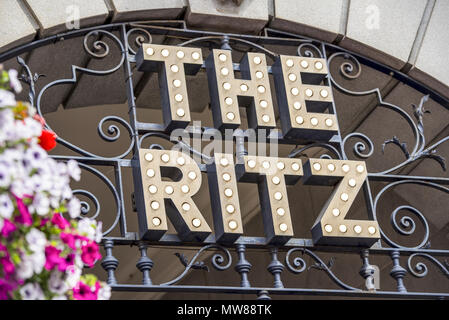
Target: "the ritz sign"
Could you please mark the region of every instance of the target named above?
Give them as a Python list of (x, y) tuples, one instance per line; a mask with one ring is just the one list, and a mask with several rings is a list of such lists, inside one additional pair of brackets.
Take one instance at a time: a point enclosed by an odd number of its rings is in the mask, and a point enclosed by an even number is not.
[[(214, 162), (206, 166), (212, 207), (215, 238), (217, 242), (233, 243), (244, 233), (237, 186), (237, 182), (257, 183), (267, 244), (285, 244), (294, 234), (286, 187), (297, 183), (301, 177), (304, 184), (315, 185), (335, 185), (334, 191), (322, 209), (311, 230), (314, 244), (331, 245), (370, 246), (380, 238), (378, 223), (369, 211), (369, 220), (344, 219), (355, 198), (367, 181), (367, 169), (364, 161), (325, 159), (309, 159), (303, 164), (300, 159), (292, 158), (264, 157), (255, 155), (245, 155), (240, 163), (236, 163), (232, 154), (214, 153)], [(235, 79), (231, 51), (214, 49), (204, 63), (200, 48), (147, 44), (143, 44), (136, 56), (137, 70), (158, 72), (164, 123), (167, 131), (179, 128), (186, 128), (191, 121), (185, 75), (195, 75), (204, 64), (207, 72), (214, 127), (220, 130), (238, 128), (241, 124), (238, 107), (246, 107), (248, 118), (248, 127), (252, 129), (275, 129), (276, 122), (265, 55), (260, 53), (246, 53), (239, 65), (242, 79)], [(200, 188), (202, 179), (200, 168), (188, 154), (174, 150), (140, 149), (135, 170), (136, 205), (138, 210), (140, 235), (145, 240), (158, 241), (167, 230), (167, 216), (183, 241), (202, 241), (213, 232), (192, 199)], [(317, 58), (279, 55), (270, 69), (274, 79), (283, 137), (316, 141), (327, 141), (338, 133), (338, 122), (334, 113), (331, 87), (322, 84), (328, 73), (326, 59)], [(174, 170), (179, 173), (174, 182), (162, 178), (161, 170)]]

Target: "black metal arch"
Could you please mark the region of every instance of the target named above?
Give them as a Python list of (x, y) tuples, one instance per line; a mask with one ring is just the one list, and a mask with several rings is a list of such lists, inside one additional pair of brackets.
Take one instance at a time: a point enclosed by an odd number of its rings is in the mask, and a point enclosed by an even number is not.
[[(279, 55), (263, 46), (268, 45), (284, 45), (297, 47), (298, 55), (323, 57), (331, 65), (337, 57), (344, 59), (339, 68), (340, 74), (347, 79), (356, 81), (365, 65), (389, 75), (422, 93), (424, 97), (415, 111), (415, 120), (399, 106), (384, 101), (379, 88), (361, 92), (357, 92), (346, 89), (330, 73), (329, 82), (332, 88), (353, 96), (376, 95), (379, 106), (393, 111), (406, 120), (415, 138), (415, 143), (411, 151), (396, 138), (386, 141), (383, 147), (390, 143), (399, 146), (407, 158), (401, 163), (392, 165), (389, 169), (368, 175), (370, 182), (380, 181), (388, 184), (373, 198), (368, 184), (365, 188), (366, 205), (377, 215), (376, 209), (382, 194), (398, 185), (413, 184), (433, 188), (449, 194), (449, 178), (400, 175), (395, 173), (406, 165), (424, 158), (436, 160), (445, 169), (444, 158), (436, 154), (436, 147), (449, 140), (448, 136), (427, 147), (422, 120), (423, 106), (429, 97), (449, 110), (449, 100), (425, 85), (392, 68), (334, 45), (302, 37), (294, 34), (266, 28), (260, 36), (189, 30), (181, 22), (180, 27), (174, 27), (175, 22), (144, 22), (112, 24), (71, 31), (35, 41), (13, 49), (0, 55), (0, 63), (40, 47), (71, 38), (84, 37), (84, 51), (93, 58), (102, 59), (110, 54), (111, 48), (100, 36), (109, 38), (118, 48), (120, 56), (119, 63), (107, 70), (94, 70), (72, 65), (72, 78), (53, 80), (36, 93), (34, 84), (38, 79), (20, 57), (19, 62), (27, 73), (23, 78), (30, 86), (29, 99), (41, 115), (41, 99), (48, 89), (56, 85), (77, 82), (77, 74), (81, 72), (101, 77), (124, 69), (129, 115), (129, 120), (109, 114), (98, 123), (98, 133), (103, 140), (114, 143), (120, 137), (122, 126), (130, 137), (130, 144), (124, 152), (112, 157), (106, 157), (89, 152), (59, 136), (58, 142), (78, 154), (78, 156), (54, 155), (57, 160), (74, 159), (81, 163), (82, 168), (92, 173), (105, 183), (112, 195), (117, 207), (113, 224), (105, 230), (103, 242), (106, 254), (102, 264), (108, 275), (107, 282), (117, 291), (189, 292), (240, 293), (256, 294), (265, 299), (269, 295), (318, 295), (355, 297), (430, 298), (449, 298), (449, 283), (447, 292), (407, 292), (403, 280), (408, 271), (400, 265), (400, 257), (406, 257), (408, 270), (411, 275), (421, 279), (427, 275), (428, 269), (424, 262), (412, 263), (412, 259), (422, 257), (440, 269), (446, 277), (441, 281), (449, 281), (449, 268), (447, 261), (442, 262), (436, 258), (443, 259), (449, 257), (449, 249), (432, 249), (429, 245), (429, 230), (425, 215), (411, 206), (400, 206), (391, 213), (391, 220), (394, 230), (402, 235), (414, 234), (416, 227), (415, 216), (424, 226), (423, 239), (418, 246), (409, 247), (395, 242), (382, 232), (383, 240), (369, 249), (354, 247), (315, 247), (310, 239), (291, 239), (284, 246), (267, 248), (265, 238), (242, 236), (231, 246), (217, 244), (212, 234), (201, 243), (184, 243), (174, 234), (165, 234), (159, 242), (140, 241), (136, 233), (128, 231), (122, 184), (122, 170), (134, 166), (129, 156), (134, 156), (144, 140), (156, 136), (170, 141), (169, 134), (160, 123), (141, 122), (136, 113), (134, 86), (132, 82), (132, 66), (135, 62), (135, 53), (140, 44), (152, 41), (152, 36), (157, 34), (186, 39), (179, 46), (204, 46), (210, 48), (227, 46), (232, 50), (241, 50), (241, 47), (265, 53), (272, 57)], [(369, 255), (388, 255), (393, 264), (390, 274), (397, 284), (397, 291), (371, 290), (367, 288), (356, 288), (343, 282), (331, 270), (333, 262), (327, 264), (318, 256), (318, 252), (345, 252), (361, 255), (360, 277), (367, 280), (373, 278), (372, 269), (369, 260)], [(340, 159), (350, 159), (345, 150), (353, 139), (360, 139), (353, 146), (354, 157), (366, 159), (372, 156), (374, 148), (372, 140), (362, 133), (354, 132), (341, 138), (340, 132), (328, 143), (313, 141), (307, 144), (278, 135), (280, 143), (302, 146), (293, 150), (290, 157), (300, 157), (308, 148), (321, 148), (327, 153), (326, 157)], [(181, 254), (177, 255), (185, 268), (179, 276), (160, 284), (153, 284), (150, 275), (154, 262), (147, 254), (147, 248), (154, 245), (200, 248), (190, 261)], [(200, 255), (212, 249), (222, 251), (213, 255), (211, 261), (213, 267), (220, 271), (231, 272), (233, 262), (230, 250), (235, 250), (239, 260), (234, 264), (234, 269), (241, 277), (241, 285), (229, 286), (210, 286), (178, 285), (180, 281), (193, 269), (206, 270), (205, 262), (198, 262)], [(118, 245), (137, 245), (141, 256), (136, 265), (143, 275), (141, 285), (118, 284), (114, 274), (120, 262), (113, 256), (113, 248)], [(285, 269), (297, 275), (304, 274), (311, 266), (325, 272), (340, 289), (283, 288), (282, 273)], [(245, 253), (247, 248), (254, 248), (265, 254), (267, 250), (272, 262), (266, 267), (273, 276), (273, 285), (267, 288), (253, 287), (247, 279), (252, 267)], [(75, 191), (89, 198), (95, 205), (95, 215), (99, 215), (100, 204), (96, 196), (86, 190)], [(113, 182), (94, 166), (108, 166), (113, 168), (115, 178)], [(397, 222), (397, 212), (405, 210), (414, 215), (403, 217)], [(246, 135), (245, 130), (238, 130), (234, 136), (242, 142)], [(120, 236), (116, 237), (109, 236), (110, 231), (119, 226)], [(308, 268), (304, 255), (316, 262)], [(279, 260), (279, 254), (286, 252), (284, 263)], [(89, 37), (97, 37), (90, 48)], [(84, 211), (87, 215), (90, 208), (85, 202)], [(298, 253), (302, 254), (291, 261), (291, 256)], [(107, 134), (103, 131), (107, 123), (112, 123), (107, 128)], [(118, 31), (121, 36), (114, 36), (113, 31)], [(202, 171), (206, 170), (205, 165), (199, 165)], [(135, 36), (134, 45), (129, 41)], [(239, 65), (235, 63), (235, 70), (239, 70)], [(210, 128), (201, 128), (204, 132)]]

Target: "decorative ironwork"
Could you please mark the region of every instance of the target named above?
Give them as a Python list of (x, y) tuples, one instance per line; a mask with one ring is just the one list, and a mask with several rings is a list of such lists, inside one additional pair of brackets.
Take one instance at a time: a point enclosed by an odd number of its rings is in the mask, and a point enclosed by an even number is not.
[[(291, 294), (336, 295), (352, 297), (435, 298), (449, 298), (449, 292), (407, 292), (403, 281), (409, 274), (418, 279), (424, 278), (428, 273), (428, 267), (422, 262), (413, 263), (414, 259), (423, 258), (434, 264), (446, 276), (444, 282), (449, 278), (449, 267), (447, 261), (441, 262), (436, 257), (449, 257), (449, 249), (433, 249), (430, 243), (430, 228), (425, 214), (410, 205), (402, 205), (393, 210), (389, 220), (396, 235), (391, 238), (380, 224), (382, 241), (362, 251), (360, 247), (333, 248), (314, 246), (311, 239), (291, 239), (281, 246), (268, 248), (271, 259), (267, 269), (273, 276), (274, 282), (264, 287), (254, 286), (249, 280), (253, 265), (247, 260), (248, 248), (254, 248), (255, 252), (266, 254), (266, 238), (241, 236), (233, 245), (217, 244), (213, 234), (200, 243), (183, 243), (177, 235), (166, 234), (156, 243), (160, 246), (187, 246), (199, 248), (189, 262), (184, 253), (176, 253), (185, 270), (173, 279), (160, 284), (154, 284), (149, 273), (157, 263), (156, 257), (147, 256), (147, 248), (152, 245), (152, 241), (140, 241), (137, 233), (128, 231), (121, 171), (133, 168), (133, 160), (144, 142), (157, 138), (163, 139), (206, 160), (211, 158), (181, 141), (171, 141), (169, 132), (160, 124), (140, 121), (137, 115), (132, 71), (136, 62), (136, 52), (143, 43), (153, 43), (155, 34), (178, 39), (180, 47), (199, 46), (205, 49), (218, 48), (237, 51), (257, 51), (274, 59), (280, 55), (272, 50), (275, 45), (292, 46), (299, 56), (326, 59), (330, 71), (327, 79), (332, 89), (354, 97), (374, 95), (379, 107), (391, 110), (407, 122), (415, 141), (411, 149), (397, 134), (382, 144), (381, 151), (387, 153), (389, 144), (396, 145), (405, 154), (405, 160), (380, 172), (368, 171), (369, 182), (365, 188), (366, 205), (376, 220), (384, 214), (379, 207), (381, 197), (396, 186), (413, 184), (449, 193), (449, 177), (419, 177), (401, 174), (404, 166), (426, 159), (433, 159), (446, 171), (445, 158), (435, 150), (449, 138), (445, 136), (427, 147), (424, 127), (425, 103), (431, 99), (449, 109), (449, 101), (436, 92), (396, 70), (333, 45), (285, 32), (267, 28), (262, 36), (240, 35), (190, 30), (183, 25), (175, 27), (173, 22), (153, 24), (149, 22), (113, 24), (72, 31), (33, 42), (14, 49), (0, 55), (0, 62), (16, 57), (25, 73), (21, 78), (29, 87), (29, 102), (37, 108), (37, 112), (42, 116), (42, 99), (49, 89), (58, 85), (78, 83), (80, 73), (100, 77), (123, 71), (125, 75), (129, 120), (113, 115), (104, 116), (97, 124), (97, 133), (103, 141), (113, 144), (123, 136), (122, 131), (130, 138), (125, 151), (113, 149), (118, 154), (106, 157), (83, 149), (58, 135), (58, 143), (77, 155), (53, 155), (58, 160), (77, 159), (82, 169), (91, 173), (103, 183), (111, 194), (115, 208), (111, 225), (105, 227), (103, 243), (105, 255), (101, 265), (106, 270), (108, 283), (117, 291), (216, 292), (252, 294), (260, 299), (268, 299), (275, 294)], [(52, 80), (36, 92), (36, 82), (45, 75), (33, 74), (21, 55), (36, 48), (74, 37), (82, 37), (82, 48), (88, 57), (101, 61), (112, 56), (120, 59), (108, 70), (97, 70), (74, 65), (64, 67), (71, 71), (71, 78)], [(374, 155), (375, 145), (369, 136), (361, 132), (351, 132), (342, 137), (340, 132), (327, 142), (297, 140), (276, 133), (280, 143), (296, 146), (288, 157), (308, 157), (305, 151), (319, 150), (319, 158), (349, 160), (351, 156), (368, 160)], [(413, 116), (399, 106), (385, 101), (379, 88), (357, 92), (348, 89), (337, 81), (341, 76), (346, 82), (360, 79), (365, 64), (421, 92), (422, 97), (418, 106), (412, 104)], [(196, 260), (211, 249), (219, 249), (223, 254), (214, 254), (211, 259), (212, 266), (219, 271), (230, 272), (232, 264), (231, 250), (235, 250), (238, 259), (233, 268), (240, 277), (240, 283), (224, 287), (209, 285), (195, 286), (180, 284), (191, 269), (210, 271), (205, 262)], [(329, 251), (338, 254), (342, 252), (361, 255), (360, 280), (368, 280), (365, 290), (346, 284), (333, 273), (338, 258), (331, 258), (327, 264), (315, 253)], [(140, 256), (135, 267), (142, 273), (142, 285), (119, 284), (114, 274), (120, 262), (113, 255), (114, 246), (138, 245)], [(340, 289), (286, 288), (280, 276), (285, 268), (295, 274), (303, 274), (313, 268), (325, 272)], [(373, 268), (368, 258), (375, 259), (376, 255), (389, 255), (394, 263), (389, 275), (397, 282), (397, 291), (373, 290)], [(101, 199), (88, 189), (78, 188), (73, 192), (81, 197), (82, 214), (100, 219), (104, 213)], [(395, 236), (416, 236), (417, 224), (418, 219), (424, 233), (416, 245), (400, 245)], [(244, 130), (235, 130), (238, 159), (247, 154), (243, 143), (249, 134)], [(377, 182), (388, 183), (372, 197), (369, 185)], [(210, 128), (190, 128), (189, 135), (196, 131), (207, 132)], [(407, 259), (408, 271), (400, 265), (400, 257)], [(151, 143), (149, 149), (164, 149), (160, 144)], [(355, 140), (351, 155), (346, 153), (350, 142)], [(307, 267), (304, 255), (308, 256), (315, 262)], [(277, 258), (286, 250), (285, 265)], [(108, 167), (108, 176), (96, 167)], [(298, 252), (303, 256), (291, 259), (292, 255)], [(234, 63), (234, 70), (240, 71), (239, 64)], [(200, 165), (201, 171), (206, 172), (206, 166)], [(339, 75), (332, 74), (331, 70), (338, 70)], [(404, 211), (412, 214), (400, 216)], [(267, 72), (273, 73), (270, 65)]]
[[(214, 268), (220, 271), (224, 271), (230, 268), (232, 264), (232, 258), (230, 252), (225, 248), (221, 246), (214, 244), (210, 244), (212, 245), (207, 245), (201, 248), (193, 257), (188, 264), (184, 264), (184, 259), (180, 259), (182, 263), (185, 267), (184, 271), (177, 277), (167, 282), (160, 284), (162, 286), (167, 286), (172, 285), (182, 280), (187, 274), (190, 269), (204, 269), (204, 262), (196, 262), (197, 258), (205, 251), (209, 249), (214, 248), (221, 250), (226, 255), (226, 259), (221, 254), (217, 253), (213, 255), (211, 261)], [(227, 263), (223, 265), (226, 260)], [(179, 257), (181, 255), (176, 255)]]
[(333, 282), (342, 288), (346, 290), (359, 290), (355, 288), (346, 284), (336, 277), (330, 269), (334, 265), (335, 258), (330, 260), (328, 264), (324, 263), (317, 255), (308, 249), (302, 248), (293, 248), (288, 251), (285, 259), (288, 269), (292, 272), (297, 274), (305, 272), (307, 265), (304, 259), (300, 257), (296, 257), (293, 261), (293, 266), (290, 262), (290, 258), (291, 254), (298, 251), (311, 257), (316, 263), (307, 268), (308, 271), (312, 267), (326, 272), (330, 277)]

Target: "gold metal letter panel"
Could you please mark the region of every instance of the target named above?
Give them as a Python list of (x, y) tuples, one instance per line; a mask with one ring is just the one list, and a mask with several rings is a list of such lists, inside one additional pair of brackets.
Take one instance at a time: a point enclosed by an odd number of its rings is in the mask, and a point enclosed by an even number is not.
[[(247, 53), (240, 64), (242, 76), (251, 80), (235, 79), (231, 52), (228, 50), (220, 50), (214, 49), (212, 53), (213, 57), (213, 66), (215, 73), (216, 89), (219, 94), (212, 94), (211, 99), (216, 95), (219, 101), (218, 105), (220, 109), (221, 121), (215, 121), (219, 126), (223, 125), (228, 128), (237, 128), (241, 123), (239, 112), (239, 104), (238, 97), (250, 97), (247, 100), (243, 99), (245, 105), (243, 106), (250, 108), (249, 113), (251, 114), (248, 118), (250, 128), (275, 128), (276, 124), (266, 61), (265, 55), (260, 53)], [(209, 79), (209, 81), (214, 81), (214, 79)], [(210, 89), (214, 90), (212, 85)]]
[[(331, 197), (323, 208), (312, 229), (312, 233), (314, 242), (320, 244), (371, 245), (380, 238), (379, 228), (377, 221), (369, 220), (354, 220), (344, 219), (360, 190), (367, 179), (367, 173), (365, 161), (334, 160), (336, 159), (310, 159), (304, 164), (304, 169), (306, 173), (307, 184), (317, 184), (332, 183), (330, 177), (342, 177), (333, 192)], [(325, 178), (320, 181), (320, 177)], [(333, 180), (335, 184), (338, 180)]]
[[(328, 71), (325, 59), (280, 55), (278, 64), (282, 74), (283, 88), (285, 92), (277, 92), (277, 94), (285, 95), (286, 99), (277, 99), (280, 103), (280, 112), (288, 109), (288, 124), (282, 123), (283, 129), (288, 128), (307, 129), (338, 132), (338, 125), (336, 115), (327, 113), (319, 113), (333, 102), (333, 97), (331, 87), (324, 85), (315, 85), (328, 75)], [(316, 112), (308, 112), (306, 106), (306, 101), (315, 105)], [(309, 79), (308, 84), (303, 82), (303, 77)], [(280, 76), (276, 80), (281, 81)]]
[[(146, 214), (147, 220), (148, 230), (167, 230), (167, 221), (166, 214), (168, 214), (180, 237), (187, 240), (204, 239), (207, 235), (211, 233), (211, 229), (193, 201), (192, 196), (197, 193), (201, 185), (201, 172), (195, 161), (190, 157), (184, 153), (172, 150), (140, 149), (139, 153)], [(179, 169), (182, 174), (182, 178), (178, 181), (163, 181), (161, 175), (161, 167), (173, 167)], [(172, 204), (169, 208), (165, 206), (165, 199), (170, 199)]]
[(259, 192), (261, 204), (261, 208), (264, 219), (265, 232), (270, 242), (285, 242), (294, 235), (292, 224), (286, 187), (286, 184), (295, 184), (303, 174), (303, 170), (301, 160), (288, 158), (280, 158), (256, 156), (244, 156), (244, 173), (239, 180), (244, 181), (255, 181), (254, 178), (258, 181)]
[[(164, 121), (166, 125), (177, 123), (176, 127), (181, 127), (185, 128), (190, 121), (191, 121), (185, 74), (196, 74), (203, 63), (202, 54), (201, 49), (197, 48), (150, 44), (142, 44), (143, 57), (143, 61), (138, 61), (138, 69), (146, 71), (159, 72), (163, 75), (158, 78), (164, 82), (159, 85), (164, 88), (162, 95), (163, 109), (167, 103), (170, 108), (164, 114)], [(153, 62), (164, 62), (161, 70)]]
[(234, 242), (239, 236), (243, 234), (243, 229), (237, 185), (233, 155), (232, 154), (214, 153), (215, 162), (208, 166), (208, 172), (209, 188), (214, 219), (214, 228), (216, 239), (225, 242)]

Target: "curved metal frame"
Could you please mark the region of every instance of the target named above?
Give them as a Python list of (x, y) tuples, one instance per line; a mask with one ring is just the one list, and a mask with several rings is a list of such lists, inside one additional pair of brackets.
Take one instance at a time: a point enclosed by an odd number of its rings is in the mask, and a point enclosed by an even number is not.
[[(127, 231), (121, 176), (121, 169), (133, 167), (129, 156), (136, 154), (144, 139), (158, 137), (171, 141), (161, 124), (140, 122), (137, 118), (131, 64), (135, 63), (136, 48), (145, 42), (153, 42), (152, 34), (160, 34), (186, 39), (178, 46), (203, 45), (240, 51), (238, 45), (267, 54), (271, 58), (279, 55), (263, 46), (280, 44), (296, 46), (298, 55), (310, 57), (315, 56), (327, 59), (330, 66), (336, 58), (344, 58), (338, 69), (341, 75), (349, 80), (356, 80), (362, 72), (362, 65), (366, 65), (393, 77), (423, 93), (423, 97), (415, 112), (416, 123), (401, 107), (384, 101), (379, 88), (358, 92), (350, 91), (339, 84), (330, 72), (328, 80), (330, 86), (346, 94), (354, 96), (376, 95), (379, 106), (392, 110), (405, 119), (410, 127), (415, 140), (412, 152), (396, 136), (382, 144), (382, 151), (390, 143), (400, 147), (407, 159), (379, 173), (368, 173), (369, 181), (380, 181), (389, 182), (376, 196), (373, 202), (368, 183), (365, 188), (368, 208), (376, 218), (379, 199), (384, 193), (397, 185), (414, 184), (430, 187), (449, 193), (449, 178), (431, 177), (417, 177), (394, 174), (399, 169), (412, 162), (425, 158), (437, 160), (445, 171), (445, 159), (435, 153), (436, 147), (449, 140), (445, 137), (427, 148), (422, 119), (424, 112), (423, 104), (430, 98), (449, 109), (449, 100), (406, 75), (374, 61), (330, 44), (289, 33), (266, 28), (263, 36), (242, 35), (190, 30), (183, 26), (178, 28), (140, 22), (136, 23), (119, 23), (76, 30), (42, 39), (16, 48), (0, 55), (0, 62), (16, 57), (26, 73), (21, 79), (29, 85), (29, 99), (41, 116), (41, 98), (49, 88), (61, 84), (77, 82), (77, 72), (98, 76), (104, 76), (123, 69), (125, 74), (129, 111), (129, 121), (110, 114), (99, 121), (97, 129), (99, 135), (104, 141), (113, 142), (119, 139), (121, 132), (117, 124), (109, 124), (106, 134), (103, 128), (106, 122), (114, 122), (124, 127), (128, 132), (130, 143), (126, 151), (114, 157), (105, 157), (89, 152), (58, 136), (58, 142), (81, 156), (53, 156), (59, 160), (76, 159), (82, 168), (92, 173), (105, 183), (113, 196), (117, 210), (113, 224), (104, 232), (103, 243), (107, 252), (102, 264), (108, 275), (108, 281), (114, 290), (140, 291), (244, 293), (297, 294), (331, 295), (372, 297), (449, 298), (449, 293), (406, 292), (403, 282), (407, 270), (400, 266), (399, 257), (403, 255), (408, 256), (408, 271), (417, 278), (425, 277), (429, 271), (423, 262), (418, 262), (413, 269), (411, 262), (415, 257), (425, 258), (441, 269), (448, 277), (448, 262), (441, 263), (435, 256), (448, 257), (449, 250), (431, 249), (428, 242), (429, 228), (425, 216), (415, 208), (405, 205), (397, 207), (390, 216), (393, 229), (401, 235), (407, 236), (415, 232), (416, 224), (412, 217), (404, 216), (397, 222), (398, 212), (404, 210), (411, 212), (421, 221), (425, 230), (423, 239), (418, 245), (409, 247), (401, 245), (392, 240), (381, 230), (383, 243), (378, 243), (370, 249), (349, 247), (318, 247), (313, 245), (310, 239), (292, 239), (280, 248), (268, 248), (272, 261), (267, 268), (274, 278), (273, 286), (266, 288), (251, 287), (248, 277), (252, 265), (245, 259), (245, 248), (267, 249), (263, 238), (241, 236), (232, 247), (217, 245), (212, 234), (201, 243), (184, 243), (175, 235), (164, 235), (157, 245), (201, 247), (189, 262), (183, 255), (178, 255), (185, 268), (181, 274), (173, 279), (157, 285), (151, 283), (150, 272), (154, 263), (146, 254), (147, 247), (157, 243), (139, 241), (136, 233)], [(120, 60), (115, 66), (107, 70), (94, 70), (72, 65), (72, 78), (52, 81), (42, 88), (36, 96), (35, 85), (41, 75), (33, 74), (19, 54), (56, 42), (84, 35), (83, 47), (86, 53), (95, 59), (102, 59), (110, 54), (111, 48), (100, 36), (110, 38), (120, 51)], [(390, 274), (397, 283), (398, 291), (369, 291), (353, 287), (340, 280), (331, 270), (334, 260), (326, 264), (315, 252), (348, 252), (361, 254), (363, 265), (359, 274), (366, 279), (371, 277), (368, 256), (380, 254), (391, 256), (393, 267)], [(212, 249), (218, 249), (225, 253), (226, 257), (216, 254), (212, 257), (212, 264), (219, 271), (230, 270), (232, 259), (229, 249), (233, 247), (240, 257), (235, 269), (242, 278), (241, 286), (224, 287), (175, 285), (194, 269), (207, 269), (204, 263), (196, 261), (202, 252)], [(303, 156), (306, 149), (317, 148), (324, 150), (323, 158), (349, 159), (345, 149), (351, 139), (361, 139), (353, 145), (354, 156), (364, 159), (371, 157), (375, 147), (370, 138), (362, 133), (354, 132), (342, 137), (339, 132), (329, 143), (313, 142), (306, 144), (279, 136), (279, 143), (298, 145), (288, 156), (293, 157)], [(312, 258), (316, 263), (310, 267), (325, 271), (333, 282), (342, 289), (321, 289), (283, 288), (281, 274), (285, 267), (278, 259), (278, 254), (286, 251), (285, 262), (288, 270), (298, 275), (306, 272), (306, 262), (301, 256), (289, 261), (292, 253), (299, 252)], [(141, 256), (136, 266), (143, 274), (142, 285), (117, 284), (113, 274), (119, 263), (112, 253), (113, 245), (131, 245), (138, 244)], [(88, 198), (95, 206), (94, 218), (101, 213), (101, 205), (95, 195), (86, 190), (78, 189), (73, 192)], [(92, 167), (97, 165), (114, 167), (115, 185), (102, 172)], [(82, 214), (87, 215), (91, 208), (87, 201), (82, 201)], [(120, 224), (120, 236), (111, 238), (108, 234)], [(235, 136), (245, 138), (245, 130), (237, 130)], [(184, 144), (193, 153), (203, 156), (200, 152)], [(149, 148), (161, 148), (160, 144), (152, 144)], [(89, 45), (91, 36), (99, 38)], [(112, 31), (120, 31), (120, 37), (114, 35)], [(201, 170), (205, 172), (205, 165), (200, 165)], [(134, 44), (129, 40), (135, 35)], [(235, 71), (240, 67), (235, 63)], [(201, 128), (204, 132), (210, 128)]]

